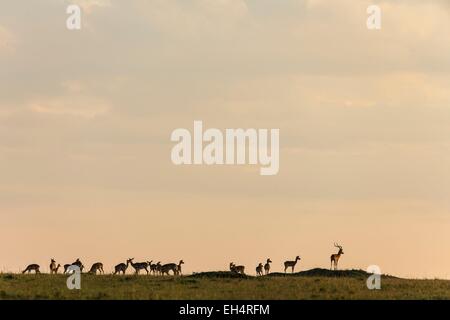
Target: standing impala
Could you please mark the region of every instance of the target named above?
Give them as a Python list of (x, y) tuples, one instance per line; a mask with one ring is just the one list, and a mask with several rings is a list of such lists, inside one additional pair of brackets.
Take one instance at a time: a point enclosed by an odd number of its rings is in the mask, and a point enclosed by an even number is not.
[(263, 274), (263, 267), (264, 267), (262, 263), (258, 263), (260, 264), (256, 267), (256, 275), (258, 276), (262, 276)]
[(60, 265), (58, 263), (58, 267), (57, 268), (56, 261), (53, 259), (51, 259), (50, 268), (50, 274), (56, 273), (54, 274), (56, 274), (58, 270)]
[(272, 263), (272, 262), (270, 258), (268, 258), (265, 265), (264, 266), (265, 273), (266, 275), (269, 274), (270, 270), (270, 263)]
[(56, 261), (53, 259), (51, 259), (50, 270), (50, 274), (57, 274), (59, 269), (61, 266), (60, 264), (56, 265)]
[(336, 270), (337, 270), (338, 262), (340, 258), (341, 255), (344, 254), (342, 247), (343, 246), (337, 245), (339, 244), (334, 243), (334, 246), (338, 248), (339, 250), (337, 254), (332, 254), (330, 258), (331, 262), (331, 265), (330, 270), (332, 270), (333, 268), (333, 262), (334, 264), (334, 269)]
[(298, 256), (297, 255), (294, 261), (285, 261), (284, 264), (284, 271), (286, 274), (286, 270), (290, 267), (291, 267), (292, 271), (293, 274), (295, 266), (297, 262), (298, 261), (302, 259)]
[(157, 271), (158, 267), (158, 263), (160, 266), (160, 262), (153, 264), (151, 264), (149, 265), (150, 271), (153, 275), (157, 275), (158, 269)]
[(161, 271), (162, 265), (160, 261), (156, 264), (155, 268), (156, 272), (157, 275), (161, 275)]
[(135, 269), (135, 274), (139, 274), (139, 271), (143, 269), (145, 270), (147, 274), (149, 273), (148, 268), (148, 263), (146, 262), (141, 262), (135, 263), (133, 262), (134, 258), (130, 258), (132, 259), (129, 259), (132, 267)]
[(181, 265), (185, 263), (184, 262), (183, 260), (180, 260), (178, 266), (176, 263), (172, 263), (166, 264), (161, 266), (161, 275), (167, 274), (168, 275), (169, 275), (169, 271), (172, 271), (174, 275), (178, 275), (181, 274)]

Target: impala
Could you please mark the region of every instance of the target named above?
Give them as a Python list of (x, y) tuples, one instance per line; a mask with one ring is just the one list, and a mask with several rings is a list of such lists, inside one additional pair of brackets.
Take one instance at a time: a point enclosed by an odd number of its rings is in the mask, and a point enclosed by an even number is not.
[(262, 263), (258, 263), (260, 264), (256, 267), (256, 275), (258, 276), (262, 276), (263, 274), (263, 267), (264, 267)]
[(183, 260), (180, 260), (178, 264), (178, 266), (176, 263), (172, 263), (166, 264), (161, 266), (161, 273), (162, 275), (166, 274), (169, 275), (169, 271), (172, 271), (174, 275), (179, 275), (177, 274), (181, 273), (181, 265), (185, 263), (184, 262)]
[(60, 265), (59, 263), (57, 267), (56, 265), (56, 261), (53, 259), (51, 259), (50, 268), (50, 274), (56, 274), (60, 266)]
[(133, 262), (134, 258), (131, 258), (130, 261), (131, 265), (135, 270), (135, 274), (139, 274), (140, 270), (144, 269), (148, 275), (149, 272), (148, 269), (148, 263), (146, 262), (141, 262), (135, 263)]
[(290, 267), (291, 267), (292, 271), (293, 274), (295, 266), (297, 262), (298, 261), (302, 259), (298, 256), (297, 255), (294, 261), (285, 261), (284, 264), (284, 271), (286, 274), (286, 270)]
[(124, 275), (131, 261), (131, 259), (127, 259), (126, 264), (125, 263), (121, 263), (115, 266), (115, 270), (113, 274), (115, 275), (116, 274), (122, 272)]
[(25, 270), (22, 271), (23, 274), (27, 272), (30, 273), (31, 271), (35, 271), (36, 274), (39, 274), (40, 272), (40, 266), (37, 264), (31, 264), (27, 266)]
[(94, 274), (96, 274), (98, 270), (99, 272), (104, 274), (103, 265), (101, 262), (96, 262), (98, 263), (94, 263), (89, 271), (89, 273)]
[(56, 263), (54, 259), (51, 259), (50, 270), (50, 274), (57, 274), (59, 269), (61, 266), (60, 264), (56, 265)]
[(265, 265), (264, 266), (265, 273), (266, 275), (269, 274), (270, 268), (270, 263), (271, 263), (273, 262), (269, 259), (271, 258), (268, 258)]
[(244, 274), (245, 268), (246, 267), (242, 265), (236, 266), (232, 261), (230, 264), (230, 271), (235, 273), (239, 273), (244, 275), (245, 273)]
[(80, 272), (82, 272), (84, 268), (84, 266), (81, 262), (79, 258), (73, 263), (71, 264), (65, 264), (64, 267), (64, 272), (63, 272), (64, 274), (67, 273), (68, 268), (73, 265), (76, 266), (78, 266), (80, 268)]
[(157, 269), (158, 269), (158, 263), (160, 266), (160, 262), (159, 262), (156, 264), (151, 264), (149, 265), (150, 271), (151, 273), (152, 271), (153, 275), (156, 275), (158, 271)]
[(333, 263), (334, 265), (334, 269), (336, 270), (337, 270), (338, 262), (340, 258), (341, 255), (344, 254), (342, 246), (339, 246), (341, 245), (335, 243), (334, 246), (339, 249), (338, 253), (336, 254), (332, 254), (330, 258), (331, 262), (331, 265), (330, 270), (332, 270), (333, 268)]

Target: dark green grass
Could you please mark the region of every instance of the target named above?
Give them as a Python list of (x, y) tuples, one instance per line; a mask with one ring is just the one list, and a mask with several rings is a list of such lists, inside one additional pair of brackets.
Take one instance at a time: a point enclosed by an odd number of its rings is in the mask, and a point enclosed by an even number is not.
[(45, 274), (35, 275), (0, 274), (0, 299), (450, 299), (450, 281), (444, 280), (409, 280), (383, 276), (380, 290), (368, 290), (366, 286), (367, 275), (363, 271), (353, 270), (347, 270), (336, 273), (321, 272), (322, 269), (314, 269), (292, 275), (274, 274), (258, 278), (247, 276), (237, 276), (227, 272), (213, 272), (181, 277), (170, 277), (136, 276), (131, 275), (119, 276), (106, 275), (102, 276), (87, 275), (83, 274), (81, 279), (81, 290), (69, 290), (66, 286), (67, 275), (49, 275)]

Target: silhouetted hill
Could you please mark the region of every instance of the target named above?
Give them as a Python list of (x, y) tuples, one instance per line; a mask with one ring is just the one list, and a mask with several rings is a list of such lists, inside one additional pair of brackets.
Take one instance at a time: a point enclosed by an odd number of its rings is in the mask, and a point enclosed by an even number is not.
[(244, 278), (249, 278), (252, 276), (244, 275), (228, 271), (213, 271), (209, 272), (206, 272), (194, 273), (188, 277), (197, 278), (241, 278), (246, 279)]
[[(363, 270), (351, 269), (353, 270), (333, 270), (318, 268), (307, 270), (294, 273), (284, 273), (278, 272), (270, 273), (267, 277), (336, 277), (359, 278), (366, 278), (372, 275)], [(256, 277), (253, 275), (243, 275), (235, 273), (228, 271), (215, 271), (211, 272), (207, 272), (195, 273), (188, 277), (201, 278), (240, 278), (242, 279)], [(395, 277), (387, 275), (383, 275), (383, 277), (395, 278)]]
[(354, 270), (356, 269), (348, 270), (333, 270), (318, 268), (307, 270), (294, 273), (270, 273), (269, 276), (289, 276), (320, 277), (341, 277), (362, 278), (366, 278), (371, 275), (362, 270)]

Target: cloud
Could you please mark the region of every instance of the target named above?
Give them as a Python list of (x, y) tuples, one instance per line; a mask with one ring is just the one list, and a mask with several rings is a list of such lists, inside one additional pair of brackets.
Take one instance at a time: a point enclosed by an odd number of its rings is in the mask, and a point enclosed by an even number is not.
[(207, 35), (219, 34), (220, 37), (228, 34), (238, 26), (247, 15), (248, 9), (246, 2), (242, 0), (218, 0), (214, 1), (206, 0), (195, 0), (188, 3), (185, 1), (175, 1), (152, 0), (148, 1), (137, 1), (136, 3), (139, 13), (148, 18), (148, 23), (161, 32), (167, 35), (176, 36), (181, 35), (196, 38)]
[(39, 99), (28, 104), (28, 108), (33, 112), (43, 114), (61, 116), (73, 116), (85, 118), (94, 118), (98, 116), (106, 114), (110, 108), (108, 103), (100, 99), (93, 97), (74, 97), (67, 96), (63, 97), (55, 97), (44, 99)]
[(16, 40), (13, 35), (9, 30), (4, 27), (3, 28), (0, 24), (0, 56), (2, 53), (6, 53), (10, 54), (14, 52), (15, 50)]
[(74, 0), (70, 2), (80, 6), (84, 12), (88, 14), (92, 14), (96, 9), (101, 8), (109, 7), (113, 4), (111, 4), (111, 0)]

